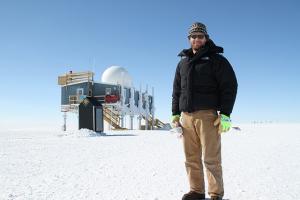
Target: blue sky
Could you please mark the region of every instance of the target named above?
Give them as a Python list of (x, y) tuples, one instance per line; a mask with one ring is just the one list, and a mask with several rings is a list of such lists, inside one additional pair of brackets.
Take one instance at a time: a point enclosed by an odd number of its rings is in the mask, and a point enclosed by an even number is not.
[(300, 81), (298, 77), (300, 73), (299, 47), (300, 43), (299, 13), (300, 5), (299, 1), (219, 1), (215, 0), (207, 1), (112, 1), (92, 1), (88, 0), (58, 1), (29, 1), (0, 1), (0, 71), (1, 77), (0, 81), (1, 97), (0, 125), (6, 123), (18, 125), (20, 121), (33, 125), (38, 122), (53, 122), (61, 125), (62, 119), (60, 111), (60, 88), (57, 84), (57, 76), (70, 70), (77, 71), (93, 70), (96, 74), (94, 79), (99, 80), (103, 71), (111, 65), (117, 65), (126, 68), (132, 76), (135, 87), (139, 88), (140, 83), (145, 88), (147, 84), (155, 89), (155, 103), (157, 117), (166, 122), (170, 119), (172, 85), (175, 69), (179, 59), (176, 55), (184, 48), (189, 48), (187, 37), (188, 27), (197, 20), (206, 24), (210, 35), (216, 44), (224, 48), (224, 54), (233, 66), (239, 83), (238, 94), (232, 116), (233, 122), (245, 122), (270, 120), (284, 122), (300, 122), (298, 115), (300, 111)]

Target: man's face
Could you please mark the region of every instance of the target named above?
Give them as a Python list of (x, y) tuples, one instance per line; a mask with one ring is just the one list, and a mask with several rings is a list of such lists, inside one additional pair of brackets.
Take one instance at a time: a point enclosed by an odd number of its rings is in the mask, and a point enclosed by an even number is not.
[(203, 46), (204, 46), (207, 40), (205, 35), (202, 33), (196, 33), (192, 34), (190, 37), (189, 35), (189, 39), (191, 46), (192, 49), (197, 51), (198, 50)]

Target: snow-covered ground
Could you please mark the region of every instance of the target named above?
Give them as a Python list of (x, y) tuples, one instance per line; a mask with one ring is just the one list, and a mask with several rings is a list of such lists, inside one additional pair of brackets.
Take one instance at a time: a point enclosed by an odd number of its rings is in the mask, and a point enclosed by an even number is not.
[[(16, 130), (12, 131), (0, 131), (0, 199), (63, 199), (132, 200), (180, 200), (183, 194), (188, 191), (188, 184), (185, 171), (182, 141), (168, 131), (109, 131), (104, 135), (98, 135), (87, 130), (66, 132), (41, 130)], [(300, 124), (261, 124), (259, 125), (240, 125), (241, 131), (232, 130), (222, 135), (222, 151), (225, 194), (224, 198), (232, 200), (256, 200), (260, 199), (269, 200), (279, 200), (300, 199)]]

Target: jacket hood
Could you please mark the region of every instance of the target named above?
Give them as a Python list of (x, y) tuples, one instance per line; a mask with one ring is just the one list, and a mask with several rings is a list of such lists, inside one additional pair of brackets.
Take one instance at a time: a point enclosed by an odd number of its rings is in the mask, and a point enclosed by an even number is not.
[(194, 55), (192, 50), (191, 48), (187, 49), (183, 49), (178, 55), (178, 56), (183, 57), (192, 57), (200, 54), (201, 55), (200, 57), (218, 53), (223, 53), (223, 48), (215, 45), (215, 44), (210, 38), (203, 47)]

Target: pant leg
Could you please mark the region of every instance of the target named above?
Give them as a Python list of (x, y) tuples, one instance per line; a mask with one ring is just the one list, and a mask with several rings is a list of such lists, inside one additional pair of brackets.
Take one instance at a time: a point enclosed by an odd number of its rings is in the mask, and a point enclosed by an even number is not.
[(218, 129), (213, 124), (217, 117), (216, 111), (212, 110), (205, 110), (197, 112), (197, 119), (195, 122), (195, 126), (197, 130), (200, 134), (200, 138), (204, 163), (206, 169), (208, 184), (208, 192), (210, 196), (214, 195), (223, 197), (224, 193), (221, 157), (221, 136), (222, 135), (218, 134)]
[(190, 186), (190, 190), (193, 191), (200, 193), (205, 193), (205, 187), (204, 178), (203, 167), (201, 157), (202, 152), (201, 151), (201, 146), (200, 139), (197, 133), (193, 123), (193, 118), (192, 114), (186, 113), (182, 113), (181, 119), (181, 123), (183, 130), (183, 143), (185, 156), (186, 160), (185, 162), (186, 170)]

